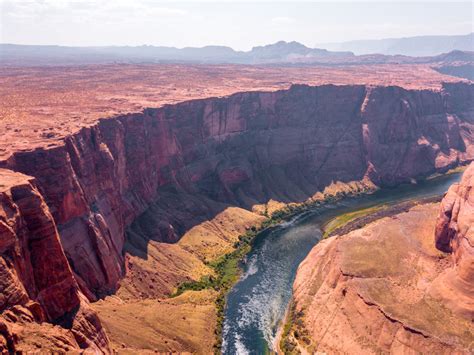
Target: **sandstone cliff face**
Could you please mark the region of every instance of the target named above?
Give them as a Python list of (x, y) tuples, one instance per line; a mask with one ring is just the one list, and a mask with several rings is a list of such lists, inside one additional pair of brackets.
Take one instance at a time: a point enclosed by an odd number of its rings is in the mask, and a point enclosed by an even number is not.
[(34, 179), (21, 174), (17, 174), (7, 170), (2, 170), (2, 195), (0, 229), (1, 227), (2, 255), (2, 293), (3, 298), (1, 306), (2, 310), (16, 304), (25, 304), (30, 297), (38, 301), (45, 313), (44, 317), (52, 321), (79, 306), (79, 299), (76, 293), (77, 287), (61, 246), (55, 224), (46, 204), (34, 184)]
[[(438, 219), (436, 219), (439, 209), (437, 204), (422, 205), (390, 218), (384, 218), (345, 235), (333, 237), (321, 242), (313, 249), (299, 268), (294, 285), (295, 314), (298, 320), (294, 328), (299, 334), (298, 339), (292, 339), (299, 348), (310, 352), (321, 351), (331, 353), (412, 353), (467, 354), (474, 350), (474, 328), (472, 321), (474, 311), (472, 227), (473, 223), (472, 192), (474, 164), (470, 165), (460, 183), (452, 186), (442, 202)], [(453, 256), (440, 253), (435, 247), (433, 236), (436, 232), (437, 246), (453, 252)]]
[(461, 182), (450, 187), (441, 204), (437, 222), (435, 238), (437, 248), (445, 252), (452, 253), (452, 260), (453, 266), (443, 273), (433, 288), (433, 292), (447, 301), (455, 311), (474, 320), (474, 204), (474, 164), (471, 164), (464, 174)]
[[(2, 290), (5, 347), (13, 348), (14, 334), (27, 346), (31, 327), (42, 327), (44, 334), (60, 333), (61, 342), (49, 346), (60, 348), (93, 347), (107, 349), (107, 339), (94, 312), (90, 310), (82, 292), (91, 302), (115, 292), (125, 273), (126, 234), (140, 235), (141, 241), (132, 248), (135, 257), (147, 257), (148, 242), (175, 242), (194, 226), (211, 219), (230, 206), (249, 207), (271, 200), (287, 202), (305, 200), (336, 181), (348, 182), (369, 179), (380, 185), (391, 185), (445, 170), (474, 158), (474, 85), (460, 84), (445, 85), (443, 91), (407, 90), (396, 87), (337, 86), (312, 87), (299, 85), (283, 91), (242, 93), (223, 98), (196, 100), (102, 120), (67, 137), (63, 145), (29, 151), (19, 151), (0, 163), (0, 167), (34, 177), (34, 182), (12, 184), (1, 205), (5, 212), (0, 229), (2, 236), (2, 279), (7, 281)], [(39, 324), (43, 320), (62, 325)], [(19, 324), (24, 328), (12, 329)]]
[[(28, 344), (31, 339), (29, 332), (36, 330), (41, 333), (35, 341), (39, 344), (47, 343), (50, 350), (68, 350), (84, 348), (107, 349), (107, 338), (101, 329), (100, 322), (94, 312), (87, 310), (87, 300), (81, 298), (80, 292), (61, 245), (56, 225), (42, 196), (38, 190), (34, 178), (8, 170), (0, 169), (0, 319), (0, 351), (28, 351), (37, 349), (32, 344), (32, 349), (28, 348)], [(46, 321), (63, 325), (64, 328), (38, 324)]]
[(92, 300), (114, 292), (125, 271), (123, 250), (126, 230), (131, 224), (149, 239), (173, 243), (193, 226), (214, 216), (226, 206), (235, 205), (247, 208), (272, 199), (279, 201), (302, 201), (335, 181), (349, 182), (367, 177), (379, 185), (391, 185), (443, 170), (474, 158), (474, 126), (473, 107), (474, 85), (459, 83), (445, 86), (442, 91), (410, 90), (394, 87), (332, 86), (311, 87), (299, 85), (287, 90), (265, 93), (242, 93), (223, 98), (197, 100), (103, 120), (66, 138), (63, 146), (15, 153), (0, 165), (35, 177), (58, 227), (62, 246), (70, 266), (83, 293)]

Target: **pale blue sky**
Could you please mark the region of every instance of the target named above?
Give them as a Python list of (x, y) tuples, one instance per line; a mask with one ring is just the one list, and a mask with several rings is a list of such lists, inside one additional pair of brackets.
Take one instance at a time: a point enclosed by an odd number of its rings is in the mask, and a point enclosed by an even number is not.
[(332, 42), (350, 40), (437, 34), (464, 34), (472, 32), (473, 2), (426, 1), (420, 2), (400, 1), (396, 2), (382, 1), (333, 1), (329, 2), (313, 1), (300, 2), (250, 1), (233, 2), (229, 1), (197, 1), (103, 0), (0, 0), (0, 43), (80, 45), (140, 45), (145, 44), (175, 46), (227, 45), (239, 50), (248, 50), (253, 46), (271, 43), (281, 40), (295, 40), (310, 46), (323, 42)]

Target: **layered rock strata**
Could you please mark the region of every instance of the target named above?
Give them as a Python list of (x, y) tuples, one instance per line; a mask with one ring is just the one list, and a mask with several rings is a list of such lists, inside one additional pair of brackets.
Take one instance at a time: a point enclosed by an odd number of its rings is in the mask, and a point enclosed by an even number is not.
[(440, 206), (440, 212), (437, 220), (435, 237), (437, 248), (452, 255), (452, 267), (446, 270), (439, 278), (434, 287), (436, 294), (450, 304), (451, 308), (457, 313), (468, 318), (474, 319), (474, 164), (471, 164), (464, 174), (461, 182), (450, 187)]
[(108, 350), (108, 340), (95, 313), (88, 307), (88, 302), (80, 291), (62, 248), (55, 222), (37, 186), (34, 178), (0, 168), (0, 296), (0, 348), (2, 352), (32, 351), (41, 346), (55, 351), (76, 350), (84, 348)]
[(153, 240), (175, 242), (190, 227), (211, 217), (228, 205), (248, 207), (271, 199), (283, 201), (302, 201), (334, 181), (362, 180), (366, 176), (379, 185), (395, 184), (447, 169), (474, 157), (473, 108), (474, 85), (455, 84), (445, 86), (444, 91), (406, 90), (396, 87), (334, 86), (309, 87), (299, 85), (288, 90), (266, 93), (243, 93), (220, 99), (197, 100), (110, 119), (105, 119), (66, 138), (63, 146), (16, 153), (0, 165), (36, 177), (59, 230), (63, 248), (83, 292), (92, 300), (115, 291), (124, 271), (123, 247), (126, 228), (147, 209), (152, 212), (142, 216), (150, 227), (144, 232)]
[(294, 298), (295, 302), (293, 331), (287, 340), (294, 351), (309, 352), (321, 351), (331, 353), (411, 353), (470, 354), (474, 349), (474, 328), (472, 323), (474, 308), (473, 276), (474, 250), (472, 241), (474, 164), (470, 165), (460, 183), (452, 186), (439, 206), (435, 204), (420, 205), (404, 213), (388, 218), (384, 218), (345, 235), (333, 237), (319, 243), (300, 266), (294, 285)]
[[(296, 85), (285, 91), (240, 93), (228, 97), (197, 100), (105, 119), (66, 137), (62, 145), (19, 152), (0, 162), (0, 167), (35, 177), (36, 194), (46, 203), (60, 239), (59, 251), (47, 247), (48, 254), (38, 259), (42, 271), (43, 258), (55, 261), (47, 267), (53, 267), (56, 275), (73, 275), (60, 292), (68, 292), (68, 283), (76, 284), (91, 302), (115, 293), (126, 271), (124, 249), (127, 235), (140, 235), (139, 251), (134, 254), (146, 258), (149, 241), (174, 243), (194, 226), (211, 219), (232, 205), (247, 209), (270, 200), (285, 202), (304, 201), (333, 183), (367, 180), (378, 185), (393, 185), (441, 172), (474, 159), (474, 85), (464, 83), (444, 84), (443, 90), (408, 90), (398, 87), (369, 87), (361, 85), (338, 86), (328, 85), (315, 87)], [(70, 304), (55, 304), (63, 299), (55, 298), (49, 305), (48, 292), (42, 292), (43, 309), (51, 321), (80, 301), (68, 297)], [(28, 202), (20, 214), (23, 219), (38, 218)], [(32, 277), (24, 281), (25, 289), (32, 290), (38, 287)], [(67, 262), (55, 260), (58, 253), (66, 257)]]

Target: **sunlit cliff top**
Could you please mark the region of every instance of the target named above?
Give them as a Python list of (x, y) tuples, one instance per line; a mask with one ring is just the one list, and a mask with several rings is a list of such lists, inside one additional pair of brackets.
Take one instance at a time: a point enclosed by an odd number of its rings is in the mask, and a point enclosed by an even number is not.
[(101, 118), (123, 113), (140, 111), (145, 107), (155, 107), (193, 99), (227, 95), (242, 91), (269, 91), (288, 88), (295, 83), (302, 83), (311, 85), (338, 84), (395, 85), (410, 89), (422, 88), (440, 90), (442, 82), (456, 82), (464, 80), (438, 73), (427, 65), (363, 65), (344, 67), (321, 67), (313, 66), (295, 67), (224, 65), (170, 65), (158, 64), (140, 65), (113, 64), (103, 65), (60, 67), (0, 68), (0, 132), (2, 136), (0, 143), (0, 158), (5, 158), (15, 151), (56, 145), (67, 135)]

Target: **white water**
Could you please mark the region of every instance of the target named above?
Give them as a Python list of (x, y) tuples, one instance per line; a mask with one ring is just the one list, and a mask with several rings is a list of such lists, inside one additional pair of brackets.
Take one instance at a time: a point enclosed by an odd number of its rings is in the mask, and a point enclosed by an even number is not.
[(241, 278), (228, 295), (223, 330), (223, 354), (261, 354), (272, 348), (277, 334), (277, 329), (284, 316), (288, 304), (291, 298), (293, 281), (299, 264), (318, 241), (321, 235), (319, 227), (323, 221), (343, 213), (384, 203), (394, 203), (409, 199), (443, 194), (451, 184), (459, 179), (459, 173), (411, 186), (403, 186), (395, 189), (381, 191), (369, 196), (360, 197), (339, 202), (329, 206), (325, 206), (309, 214), (305, 213), (295, 217), (275, 229), (259, 234), (243, 268), (243, 274)]

